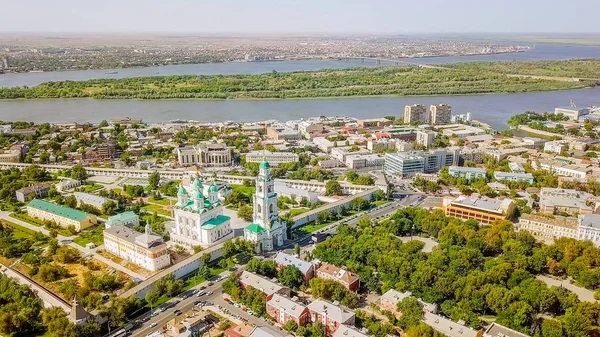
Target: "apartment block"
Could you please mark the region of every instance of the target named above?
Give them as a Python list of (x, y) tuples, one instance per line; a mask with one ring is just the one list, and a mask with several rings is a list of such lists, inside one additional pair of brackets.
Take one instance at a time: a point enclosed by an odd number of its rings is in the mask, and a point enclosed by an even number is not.
[(446, 215), (464, 220), (473, 219), (483, 224), (489, 224), (498, 220), (507, 220), (511, 218), (516, 208), (516, 204), (513, 200), (508, 198), (503, 200), (478, 198), (471, 198), (464, 196), (460, 196), (454, 199), (450, 198), (444, 199), (442, 208)]
[(419, 104), (415, 104), (413, 105), (409, 105), (405, 106), (403, 118), (404, 123), (407, 124), (418, 123), (422, 123), (426, 122), (425, 117), (426, 119), (426, 113), (427, 109), (425, 105)]
[(440, 104), (436, 105), (430, 105), (430, 112), (429, 123), (433, 125), (437, 125), (450, 124), (451, 122), (451, 106), (446, 104)]
[(450, 166), (448, 170), (449, 175), (459, 178), (464, 178), (468, 180), (480, 178), (486, 178), (487, 171), (484, 168), (468, 167)]

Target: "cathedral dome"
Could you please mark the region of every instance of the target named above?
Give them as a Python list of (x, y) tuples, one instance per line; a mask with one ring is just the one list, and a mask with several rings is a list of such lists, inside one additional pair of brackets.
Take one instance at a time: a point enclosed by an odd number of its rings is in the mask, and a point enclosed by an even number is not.
[(212, 184), (209, 188), (209, 190), (208, 191), (212, 193), (217, 193), (218, 191), (218, 187), (214, 184)]
[(268, 169), (270, 168), (270, 164), (265, 160), (261, 162), (259, 167), (262, 169)]
[(197, 178), (193, 181), (192, 188), (197, 191), (201, 191), (203, 188), (202, 182), (201, 182), (199, 178)]
[(204, 197), (201, 191), (197, 191), (194, 195), (194, 199), (203, 199)]
[(184, 196), (182, 195), (187, 195), (187, 192), (183, 186), (180, 186), (179, 190), (178, 191), (178, 195)]

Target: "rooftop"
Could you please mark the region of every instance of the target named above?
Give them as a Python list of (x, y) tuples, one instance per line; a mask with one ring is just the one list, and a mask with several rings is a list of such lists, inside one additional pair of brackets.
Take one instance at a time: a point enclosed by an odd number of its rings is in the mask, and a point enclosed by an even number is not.
[(268, 295), (272, 295), (278, 292), (286, 287), (279, 284), (261, 276), (251, 272), (243, 271), (240, 277), (240, 281), (247, 286), (251, 286), (254, 288), (259, 290)]
[(412, 294), (400, 292), (394, 289), (390, 289), (379, 298), (383, 300), (387, 301), (391, 303), (397, 303), (410, 296)]
[(322, 272), (330, 275), (337, 279), (345, 282), (351, 284), (359, 280), (359, 276), (347, 270), (328, 263), (324, 263), (318, 268), (317, 272)]
[(66, 218), (80, 222), (85, 218), (88, 214), (82, 211), (66, 207), (61, 206), (39, 199), (35, 199), (30, 202), (27, 206), (41, 210)]
[(529, 337), (529, 335), (522, 333), (506, 327), (494, 322), (485, 330), (484, 336), (499, 337)]
[(204, 229), (212, 229), (221, 225), (226, 222), (230, 221), (232, 219), (228, 216), (222, 215), (218, 215), (217, 217), (210, 219), (204, 223), (201, 227)]
[(274, 294), (272, 298), (266, 304), (278, 308), (283, 308), (286, 314), (288, 314), (294, 317), (299, 318), (302, 314), (306, 308), (306, 306), (287, 297), (279, 294)]
[(265, 231), (265, 229), (259, 225), (255, 223), (250, 223), (245, 229), (251, 232), (258, 234)]
[(586, 214), (580, 216), (579, 221), (580, 226), (590, 227), (598, 229), (600, 229), (600, 215), (594, 214)]
[(337, 322), (341, 323), (345, 323), (351, 320), (355, 316), (354, 312), (345, 309), (341, 307), (330, 302), (326, 301), (322, 299), (317, 299), (308, 305), (309, 310), (312, 312), (323, 313), (327, 313), (327, 317)]
[(308, 273), (312, 265), (311, 263), (298, 258), (295, 256), (287, 254), (283, 252), (278, 252), (275, 258), (275, 262), (284, 266), (291, 265), (295, 266), (297, 268), (304, 274)]
[(478, 331), (453, 321), (445, 317), (428, 312), (425, 312), (422, 321), (434, 329), (450, 337), (478, 337)]
[(335, 337), (368, 337), (368, 335), (361, 332), (352, 327), (345, 325), (341, 325), (334, 333), (332, 336)]
[(507, 198), (502, 200), (494, 199), (470, 198), (463, 196), (459, 196), (451, 202), (454, 204), (459, 204), (468, 207), (476, 208), (487, 211), (500, 212), (504, 210), (508, 209), (511, 203), (513, 203), (512, 199)]
[(130, 221), (135, 220), (139, 218), (139, 216), (133, 212), (129, 211), (125, 212), (123, 212), (118, 214), (114, 216), (110, 216), (107, 222), (106, 223), (107, 225), (111, 225), (117, 223)]
[[(524, 220), (529, 221), (538, 222), (544, 224), (572, 229), (577, 229), (577, 220), (574, 218), (558, 216), (548, 217), (539, 215), (527, 214), (521, 214), (520, 221)], [(599, 218), (598, 221), (600, 220), (600, 216), (596, 216)], [(600, 222), (598, 222), (598, 223), (600, 227)]]

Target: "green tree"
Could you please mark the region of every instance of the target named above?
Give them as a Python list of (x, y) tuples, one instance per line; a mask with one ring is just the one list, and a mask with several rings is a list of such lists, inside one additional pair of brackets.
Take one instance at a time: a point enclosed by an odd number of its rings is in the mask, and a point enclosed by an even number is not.
[(542, 325), (542, 336), (545, 337), (563, 337), (564, 335), (561, 322), (559, 320), (551, 319), (544, 319)]
[(108, 200), (102, 204), (102, 213), (106, 215), (112, 215), (116, 214), (118, 207), (117, 203), (116, 202), (111, 200)]
[(161, 178), (160, 175), (161, 174), (157, 171), (153, 171), (149, 176), (148, 179), (148, 183), (149, 187), (151, 190), (155, 190), (159, 188)]
[(325, 195), (332, 196), (336, 195), (341, 195), (341, 187), (340, 183), (336, 180), (329, 180), (326, 184), (325, 189), (326, 187)]
[(152, 308), (161, 295), (156, 289), (151, 289), (146, 293), (145, 298), (146, 301), (150, 306)]
[(252, 221), (253, 217), (253, 208), (247, 205), (243, 205), (239, 207), (237, 214), (237, 216), (245, 221)]
[(419, 326), (423, 315), (423, 311), (421, 305), (415, 297), (408, 297), (397, 303), (397, 310), (403, 314), (398, 321), (399, 326), (403, 329), (408, 329), (413, 328)]
[(297, 289), (304, 284), (304, 276), (298, 268), (293, 265), (287, 265), (281, 269), (278, 273), (277, 277), (279, 282), (285, 286), (290, 288)]
[(79, 181), (83, 181), (87, 180), (88, 176), (86, 171), (82, 164), (75, 164), (71, 169), (71, 178), (72, 178)]

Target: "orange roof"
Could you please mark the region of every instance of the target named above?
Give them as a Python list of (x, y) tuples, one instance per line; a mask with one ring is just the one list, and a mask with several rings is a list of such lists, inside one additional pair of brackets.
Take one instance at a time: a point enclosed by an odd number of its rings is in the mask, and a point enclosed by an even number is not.
[(345, 283), (351, 284), (359, 280), (359, 276), (347, 270), (328, 263), (324, 263), (319, 267), (318, 272), (326, 273), (330, 275), (336, 279), (340, 281), (347, 282)]

